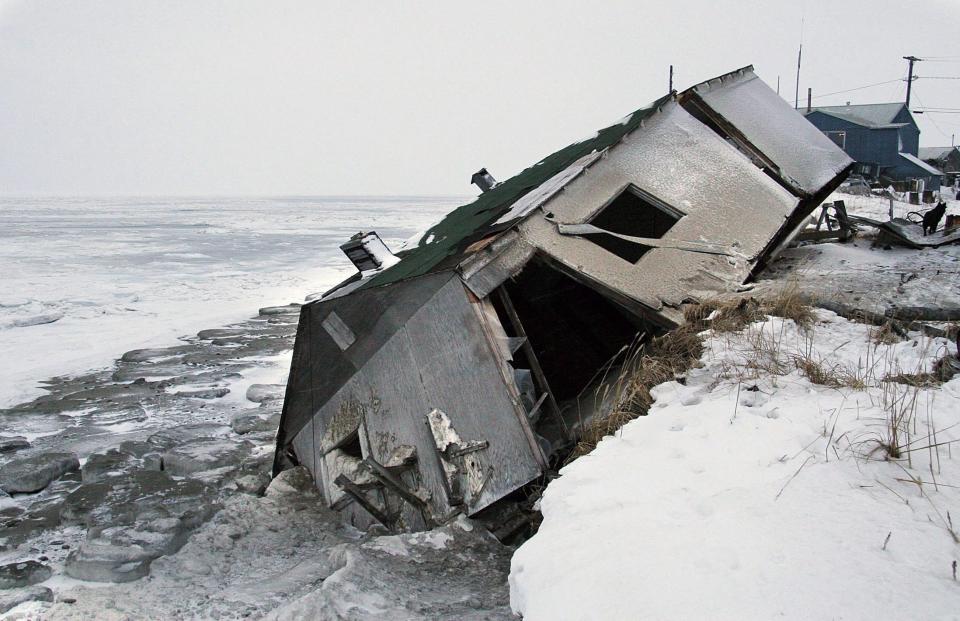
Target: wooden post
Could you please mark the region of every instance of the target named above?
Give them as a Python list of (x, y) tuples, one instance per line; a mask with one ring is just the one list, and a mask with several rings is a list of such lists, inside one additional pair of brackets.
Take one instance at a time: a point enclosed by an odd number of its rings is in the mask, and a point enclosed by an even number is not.
[(839, 241), (845, 241), (849, 239), (853, 236), (853, 227), (849, 221), (844, 201), (842, 200), (834, 201), (834, 210), (839, 225), (840, 233)]

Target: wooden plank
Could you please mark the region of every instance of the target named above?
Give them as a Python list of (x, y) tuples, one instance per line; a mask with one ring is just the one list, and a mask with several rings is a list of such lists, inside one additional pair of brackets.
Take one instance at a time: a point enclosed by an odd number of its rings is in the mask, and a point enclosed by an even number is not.
[(446, 412), (462, 442), (487, 440), (491, 448), (466, 455), (462, 458), (465, 471), (485, 473), (486, 482), (469, 480), (473, 488), (465, 490), (468, 514), (472, 514), (537, 477), (542, 471), (523, 429), (509, 391), (499, 368), (497, 354), (488, 341), (474, 305), (469, 302), (466, 289), (459, 279), (448, 283), (410, 319), (405, 329), (413, 345), (411, 349), (431, 406)]
[(380, 511), (377, 507), (367, 500), (363, 491), (344, 475), (340, 474), (333, 482), (342, 488), (344, 493), (348, 495), (374, 518), (389, 530), (393, 531), (393, 522), (387, 515)]
[(432, 528), (435, 524), (431, 516), (428, 503), (410, 490), (386, 468), (372, 458), (367, 458), (363, 461), (371, 470), (374, 476), (383, 484), (385, 488), (397, 494), (405, 501), (416, 508), (421, 514), (422, 518), (425, 523), (427, 528)]
[(548, 393), (544, 392), (537, 401), (531, 410), (528, 415), (531, 425), (536, 425), (536, 424), (540, 417), (541, 407), (549, 395)]
[(341, 350), (346, 350), (356, 341), (356, 337), (353, 332), (339, 316), (335, 311), (332, 311), (322, 320), (321, 325), (335, 342)]
[(529, 341), (525, 330), (515, 309), (508, 293), (504, 287), (499, 287), (497, 292), (516, 333), (525, 340), (521, 347), (526, 355), (534, 377), (543, 393), (546, 393), (550, 410), (565, 436), (569, 439), (569, 431), (562, 417), (560, 409), (533, 348)]
[[(514, 408), (515, 414), (532, 452), (542, 471), (546, 471), (548, 467), (546, 456), (544, 456), (528, 419), (526, 410), (522, 403), (512, 367), (506, 360), (501, 341), (505, 336), (505, 332), (497, 317), (496, 312), (488, 298), (483, 300), (475, 300), (471, 299), (471, 305), (480, 324), (489, 346), (495, 357), (497, 366)], [(525, 337), (520, 341), (528, 341)]]
[[(424, 388), (420, 371), (412, 352), (413, 345), (405, 327), (401, 328), (368, 362), (363, 371), (371, 387), (371, 399), (375, 400), (375, 405), (367, 414), (365, 423), (370, 445), (369, 451), (363, 455), (384, 463), (399, 445), (413, 445), (419, 458), (417, 470), (421, 486), (430, 494), (432, 511), (437, 515), (445, 514), (449, 510), (442, 467), (436, 456), (432, 437), (423, 422), (431, 407), (429, 396)], [(406, 526), (414, 530), (425, 527), (419, 512), (407, 506), (401, 515)]]

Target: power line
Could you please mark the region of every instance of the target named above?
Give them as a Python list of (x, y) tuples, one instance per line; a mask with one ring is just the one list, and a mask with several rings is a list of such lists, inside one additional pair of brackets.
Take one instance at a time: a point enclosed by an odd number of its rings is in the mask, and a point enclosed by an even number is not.
[[(946, 138), (948, 135), (932, 117), (929, 119), (936, 129)], [(923, 106), (922, 102), (918, 96), (917, 101)], [(926, 113), (926, 111), (923, 112)]]
[(914, 79), (930, 79), (951, 80), (956, 80), (960, 79), (960, 76), (918, 76)]
[(812, 98), (817, 99), (833, 95), (847, 93), (883, 85), (897, 82), (904, 81), (904, 77), (891, 80), (870, 84), (850, 89), (834, 92), (818, 95)]

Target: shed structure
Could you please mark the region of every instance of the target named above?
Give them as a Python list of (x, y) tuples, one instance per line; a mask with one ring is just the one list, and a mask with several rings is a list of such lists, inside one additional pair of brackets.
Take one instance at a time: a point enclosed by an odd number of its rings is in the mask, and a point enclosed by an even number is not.
[(960, 176), (960, 147), (954, 146), (949, 147), (921, 147), (917, 155), (925, 162), (935, 168), (941, 170), (944, 174), (944, 184), (953, 185)]
[(739, 287), (792, 239), (823, 199), (847, 176), (854, 162), (745, 67), (679, 93), (671, 93), (498, 184), (484, 171), (481, 196), (449, 214), (394, 260), (372, 261), (382, 267), (364, 270), (302, 308), (276, 449), (275, 472), (299, 463), (309, 469), (326, 501), (359, 528), (379, 521), (391, 529), (419, 530), (463, 513), (472, 516), (548, 472), (600, 401), (600, 389), (628, 347), (683, 322), (682, 305)]

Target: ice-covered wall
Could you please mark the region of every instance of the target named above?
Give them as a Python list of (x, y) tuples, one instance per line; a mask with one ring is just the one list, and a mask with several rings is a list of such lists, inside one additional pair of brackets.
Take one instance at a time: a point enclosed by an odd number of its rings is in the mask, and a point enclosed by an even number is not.
[[(614, 146), (604, 158), (582, 174), (521, 225), (521, 235), (543, 251), (570, 266), (633, 297), (675, 321), (680, 321), (680, 311), (663, 306), (674, 306), (690, 296), (706, 297), (739, 285), (749, 272), (751, 258), (760, 253), (797, 205), (797, 199), (751, 163), (743, 154), (672, 101), (620, 144)], [(744, 256), (740, 258), (703, 254), (668, 248), (654, 248), (634, 265), (584, 238), (558, 234), (556, 225), (543, 215), (550, 211), (557, 222), (582, 223), (631, 182), (686, 214), (664, 235), (663, 240), (711, 242), (734, 248)]]
[(756, 147), (779, 167), (782, 174), (800, 190), (812, 195), (853, 162), (849, 156), (749, 70), (743, 70), (702, 84), (691, 89), (715, 112), (734, 125)]

